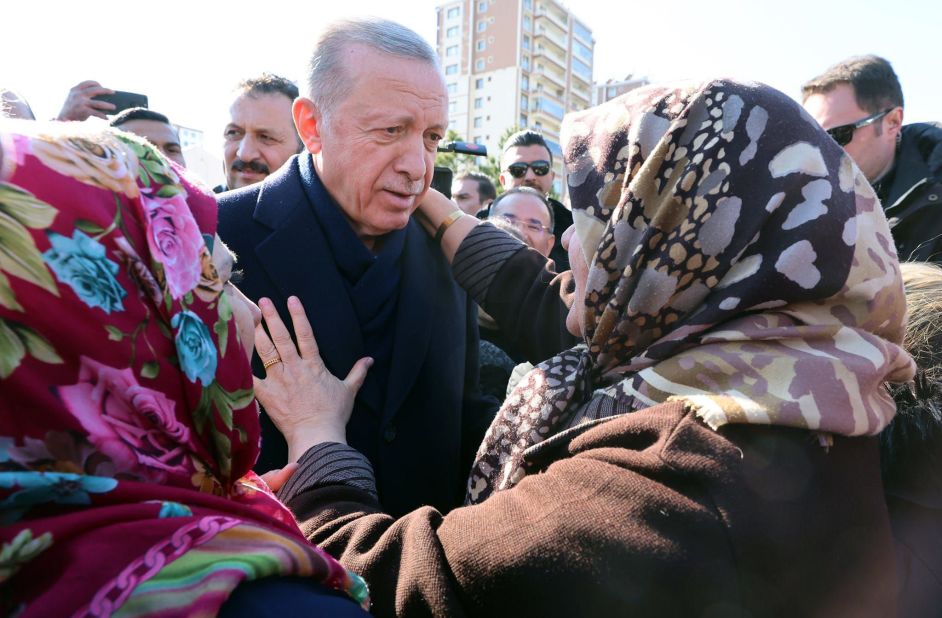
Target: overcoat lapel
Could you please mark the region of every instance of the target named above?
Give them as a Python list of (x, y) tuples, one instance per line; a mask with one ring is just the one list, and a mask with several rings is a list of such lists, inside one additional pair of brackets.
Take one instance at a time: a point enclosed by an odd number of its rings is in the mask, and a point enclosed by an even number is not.
[(439, 275), (435, 270), (436, 261), (429, 245), (429, 238), (411, 218), (408, 224), (406, 241), (401, 260), (402, 273), (396, 319), (394, 346), (383, 419), (385, 423), (393, 418), (407, 396), (426, 361), (426, 354), (436, 318), (433, 312), (434, 290), (439, 287), (436, 280)]
[[(302, 185), (302, 175), (296, 158), (291, 165), (283, 166), (274, 182), (266, 184), (259, 195), (254, 217), (273, 231), (256, 246), (256, 257), (282, 296), (279, 307), (284, 318), (287, 314), (283, 307), (289, 295), (296, 295), (301, 300), (313, 329), (322, 356), (328, 369), (342, 380), (364, 352), (364, 345), (355, 312), (325, 237)], [(382, 406), (381, 397), (370, 396), (368, 388), (357, 398), (379, 413)]]

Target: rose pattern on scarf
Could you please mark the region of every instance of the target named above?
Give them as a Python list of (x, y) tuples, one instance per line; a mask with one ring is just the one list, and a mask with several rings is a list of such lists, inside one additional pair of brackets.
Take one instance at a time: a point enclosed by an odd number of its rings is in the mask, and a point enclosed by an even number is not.
[(85, 304), (91, 307), (99, 307), (107, 313), (124, 310), (122, 301), (127, 294), (115, 277), (119, 269), (118, 264), (107, 258), (105, 247), (79, 230), (75, 230), (71, 238), (52, 232), (47, 235), (52, 247), (43, 254), (43, 258), (61, 282), (66, 283)]
[(113, 461), (118, 470), (135, 470), (142, 466), (149, 470), (151, 479), (157, 481), (165, 478), (166, 473), (190, 474), (186, 453), (182, 445), (189, 440), (190, 430), (176, 418), (174, 402), (161, 393), (139, 385), (130, 369), (119, 370), (82, 356), (78, 382), (74, 385), (59, 387), (58, 392), (69, 411), (81, 424), (93, 445)]
[(183, 311), (173, 316), (170, 324), (176, 331), (175, 342), (180, 365), (188, 379), (192, 382), (200, 381), (204, 387), (208, 386), (214, 381), (218, 362), (218, 354), (208, 328), (199, 316), (189, 311)]
[(152, 255), (164, 268), (164, 275), (172, 298), (179, 299), (198, 285), (200, 281), (202, 253), (206, 251), (205, 243), (187, 206), (184, 194), (177, 194), (169, 198), (154, 198), (142, 193), (141, 198), (148, 217), (147, 239)]
[(112, 135), (105, 136), (97, 135), (93, 139), (78, 135), (66, 140), (57, 140), (43, 136), (31, 141), (31, 153), (51, 169), (86, 184), (106, 189), (131, 198), (137, 197), (139, 193), (137, 182), (139, 168), (137, 159), (125, 144)]
[[(38, 591), (57, 615), (154, 613), (155, 608), (183, 607), (202, 615), (215, 615), (228, 593), (245, 577), (259, 577), (252, 565), (263, 559), (273, 574), (310, 577), (368, 604), (363, 583), (308, 543), (285, 507), (263, 491), (245, 492), (238, 480), (250, 471), (258, 453), (259, 429), (250, 367), (244, 354), (217, 355), (237, 330), (204, 244), (188, 229), (214, 236), (217, 205), (145, 140), (94, 124), (31, 122), (0, 127), (0, 337), (0, 469), (5, 474), (36, 474), (30, 487), (9, 480), (0, 489), (0, 502), (37, 502), (35, 506), (3, 509), (3, 515), (22, 517), (16, 525), (0, 526), (0, 575), (7, 578), (0, 599), (0, 616), (23, 612)], [(176, 550), (189, 529), (208, 549), (207, 568), (182, 585), (174, 568), (162, 568), (180, 555)], [(84, 569), (90, 554), (107, 556), (105, 563), (79, 579), (54, 577), (61, 570)], [(67, 283), (78, 265), (92, 266), (105, 288), (77, 279)], [(231, 520), (235, 534), (228, 538), (218, 527), (192, 529), (195, 522)], [(49, 237), (53, 233), (65, 247), (61, 253)], [(101, 305), (109, 306), (112, 316), (105, 320)], [(144, 572), (149, 587), (136, 585)], [(105, 498), (95, 493), (114, 486)]]

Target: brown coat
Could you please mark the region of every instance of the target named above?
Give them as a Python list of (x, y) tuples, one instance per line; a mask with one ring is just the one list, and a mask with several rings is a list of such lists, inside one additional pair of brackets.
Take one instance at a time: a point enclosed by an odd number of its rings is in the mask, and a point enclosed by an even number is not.
[(579, 427), (538, 445), (527, 454), (542, 470), (477, 506), (456, 509), (446, 516), (425, 507), (396, 520), (383, 513), (367, 492), (338, 484), (305, 492), (289, 503), (309, 538), (366, 578), (370, 587), (376, 616), (893, 616), (894, 559), (889, 525), (880, 482), (876, 441), (837, 437), (828, 452), (807, 431), (751, 425), (710, 429), (675, 402)]

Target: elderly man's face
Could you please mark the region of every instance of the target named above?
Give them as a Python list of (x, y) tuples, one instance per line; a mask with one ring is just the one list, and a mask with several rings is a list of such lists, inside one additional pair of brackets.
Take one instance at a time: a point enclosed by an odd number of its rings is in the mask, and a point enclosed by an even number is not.
[(127, 121), (118, 126), (120, 130), (129, 132), (144, 138), (159, 149), (167, 157), (185, 168), (186, 164), (176, 130), (168, 124), (154, 120), (138, 119)]
[(527, 167), (524, 175), (519, 178), (514, 177), (509, 170), (510, 165), (516, 163), (532, 163), (538, 161), (550, 162), (551, 156), (548, 149), (539, 145), (531, 145), (519, 147), (512, 147), (507, 150), (502, 157), (502, 171), (500, 177), (500, 183), (506, 189), (516, 188), (525, 186), (534, 188), (546, 195), (550, 193), (555, 175), (551, 167), (549, 172), (542, 176), (535, 174), (532, 167)]
[(361, 239), (370, 247), (374, 238), (406, 226), (410, 215), (431, 185), (437, 148), (447, 128), (447, 94), (441, 74), (426, 62), (386, 55), (363, 46), (353, 45), (345, 50), (346, 62), (345, 71), (352, 85), (345, 99), (333, 109), (326, 127), (311, 102), (301, 99), (295, 107), (297, 122), (306, 145), (313, 154), (317, 172), (326, 189), (337, 202)]
[(259, 182), (282, 165), (299, 150), (299, 143), (292, 116), (292, 100), (281, 93), (247, 93), (239, 96), (230, 107), (230, 120), (224, 131), (224, 161), (229, 189), (239, 188)]

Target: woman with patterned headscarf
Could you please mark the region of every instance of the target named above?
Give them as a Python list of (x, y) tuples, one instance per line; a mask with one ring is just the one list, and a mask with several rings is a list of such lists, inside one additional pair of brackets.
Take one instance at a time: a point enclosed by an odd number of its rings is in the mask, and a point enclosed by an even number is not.
[(367, 604), (363, 582), (305, 540), (291, 515), (251, 470), (258, 453), (259, 425), (249, 362), (256, 322), (249, 302), (228, 282), (233, 259), (214, 237), (216, 206), (211, 194), (188, 181), (148, 143), (129, 135), (81, 124), (58, 125), (8, 121), (0, 125), (0, 608), (3, 616), (165, 616), (284, 615), (284, 600), (313, 603), (327, 611), (365, 614), (345, 593)]
[[(343, 414), (311, 422), (280, 416), (285, 435), (308, 432), (311, 446), (281, 493), (309, 537), (367, 579), (377, 615), (467, 615), (892, 616), (894, 579), (892, 539), (881, 489), (877, 435), (896, 410), (883, 383), (910, 379), (913, 361), (900, 346), (905, 324), (905, 305), (896, 255), (881, 207), (854, 163), (789, 97), (762, 85), (713, 80), (702, 84), (645, 88), (568, 118), (564, 128), (574, 226), (565, 236), (576, 290), (567, 323), (585, 342), (535, 367), (510, 394), (486, 436), (468, 482), (468, 506), (443, 515), (428, 507), (396, 520), (382, 513), (367, 461), (344, 443)], [(468, 230), (447, 204), (425, 210), (446, 248)], [(516, 253), (507, 248), (476, 275), (493, 287)], [(466, 236), (464, 243), (485, 245), (486, 223)]]

